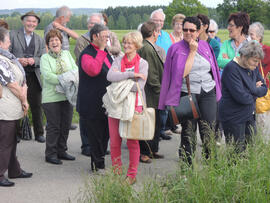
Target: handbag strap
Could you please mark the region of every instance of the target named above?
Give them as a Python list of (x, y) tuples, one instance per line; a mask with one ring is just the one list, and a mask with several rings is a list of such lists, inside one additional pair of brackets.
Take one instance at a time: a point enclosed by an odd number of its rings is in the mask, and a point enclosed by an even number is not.
[(186, 78), (186, 83), (188, 91), (188, 95), (191, 95), (190, 87), (190, 83), (189, 76), (188, 74), (185, 78)]
[(264, 77), (265, 79), (264, 74), (261, 61), (260, 60), (259, 67), (260, 65), (261, 74), (263, 78), (264, 80)]
[(136, 85), (138, 90), (139, 96), (142, 102), (143, 106), (143, 111), (147, 110), (145, 109), (147, 108), (143, 98), (142, 93), (137, 80), (136, 81)]

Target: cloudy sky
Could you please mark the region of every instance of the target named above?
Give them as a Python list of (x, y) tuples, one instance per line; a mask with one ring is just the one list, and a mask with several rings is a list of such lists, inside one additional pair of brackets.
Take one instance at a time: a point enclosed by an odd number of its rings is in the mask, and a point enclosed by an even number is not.
[[(1, 9), (27, 8), (52, 8), (59, 7), (63, 5), (69, 6), (71, 8), (106, 8), (110, 6), (114, 7), (119, 6), (131, 6), (152, 5), (169, 5), (169, 3), (173, 1), (171, 0), (137, 0), (133, 1), (125, 0), (1, 0)], [(222, 3), (224, 1), (222, 0), (200, 0), (201, 3), (208, 7), (216, 7), (218, 3)]]

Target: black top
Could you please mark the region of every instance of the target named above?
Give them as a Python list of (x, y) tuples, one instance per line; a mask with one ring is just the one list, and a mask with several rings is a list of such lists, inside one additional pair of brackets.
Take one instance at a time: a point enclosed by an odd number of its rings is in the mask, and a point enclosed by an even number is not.
[[(35, 44), (34, 36), (35, 37), (34, 35), (33, 35), (30, 42), (28, 46), (27, 45), (26, 41), (25, 40), (26, 47), (24, 51), (24, 57), (27, 58), (34, 58)], [(27, 65), (29, 66), (24, 67), (25, 72), (27, 73), (31, 72), (35, 72), (35, 68), (34, 70), (35, 66), (34, 65), (30, 66), (32, 65)]]
[[(84, 54), (87, 54), (95, 58), (98, 52), (94, 47), (90, 44), (83, 50), (79, 58), (79, 84), (77, 100), (77, 104), (76, 108), (81, 117), (85, 119), (102, 119), (106, 117), (105, 112), (105, 108), (102, 107), (103, 104), (102, 99), (103, 96), (106, 92), (106, 88), (110, 83), (106, 78), (109, 68), (103, 61), (101, 72), (96, 76), (92, 77), (85, 73), (81, 66), (81, 59)], [(112, 64), (112, 59), (109, 53), (107, 57), (110, 63)]]
[[(222, 122), (235, 123), (243, 123), (251, 119), (255, 111), (255, 104), (256, 98), (264, 96), (267, 92), (267, 88), (262, 77), (259, 72), (258, 68), (252, 71), (248, 69), (243, 68), (234, 61), (232, 60), (224, 68), (221, 80), (222, 92), (222, 97), (219, 104), (219, 117)], [(256, 82), (261, 80), (264, 84), (260, 87), (256, 88)]]

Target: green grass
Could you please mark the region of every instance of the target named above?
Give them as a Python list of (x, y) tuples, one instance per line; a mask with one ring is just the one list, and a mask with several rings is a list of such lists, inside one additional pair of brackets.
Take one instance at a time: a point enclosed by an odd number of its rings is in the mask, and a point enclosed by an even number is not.
[(116, 203), (158, 203), (169, 202), (173, 203), (184, 202), (214, 202), (240, 202), (270, 202), (270, 145), (265, 143), (260, 136), (257, 136), (252, 146), (248, 146), (247, 150), (240, 156), (234, 153), (232, 146), (222, 146), (218, 148), (212, 147), (212, 155), (210, 160), (198, 159), (194, 159), (194, 164), (193, 168), (189, 167), (182, 162), (179, 162), (179, 168), (173, 173), (168, 175), (162, 179), (151, 178), (153, 179), (144, 178), (145, 182), (141, 183), (137, 183), (136, 188), (123, 184), (124, 176), (116, 176), (109, 172), (104, 176), (94, 176), (86, 178), (86, 186), (81, 194), (79, 202)]

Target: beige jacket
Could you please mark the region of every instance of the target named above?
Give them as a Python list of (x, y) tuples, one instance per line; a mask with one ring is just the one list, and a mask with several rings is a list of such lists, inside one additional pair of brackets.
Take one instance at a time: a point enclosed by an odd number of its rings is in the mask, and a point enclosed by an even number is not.
[[(17, 120), (23, 117), (23, 112), (21, 102), (9, 89), (7, 86), (3, 86), (2, 98), (0, 100), (0, 120)], [(11, 67), (15, 77), (15, 81), (22, 85), (23, 81), (23, 75), (20, 69), (7, 58), (1, 55), (0, 56), (0, 60), (5, 60), (10, 66)]]
[(135, 105), (136, 93), (130, 91), (132, 88), (135, 82), (130, 79), (126, 79), (128, 80), (123, 80), (119, 82), (114, 82), (110, 85), (107, 88), (107, 92), (103, 97), (103, 105), (107, 112), (109, 117), (116, 118), (122, 120), (128, 121), (132, 121), (135, 109)]

